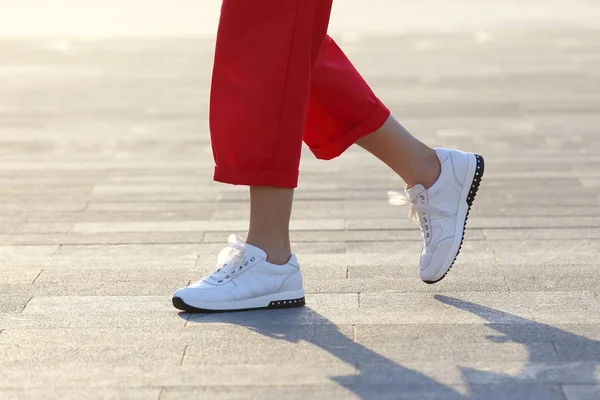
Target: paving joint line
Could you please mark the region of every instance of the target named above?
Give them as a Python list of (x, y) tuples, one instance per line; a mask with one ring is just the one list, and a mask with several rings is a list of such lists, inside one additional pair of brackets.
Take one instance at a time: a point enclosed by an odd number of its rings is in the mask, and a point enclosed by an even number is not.
[(35, 284), (35, 283), (37, 280), (41, 275), (44, 271), (43, 269), (42, 269), (33, 280), (31, 284)]
[(62, 248), (63, 244), (59, 244), (55, 250), (50, 254), (50, 257), (54, 257), (59, 251)]
[[(183, 366), (183, 362), (186, 355), (187, 350), (189, 346), (190, 345), (185, 345), (181, 358), (179, 362), (180, 367), (182, 364)], [(186, 322), (187, 324), (187, 321)]]
[(504, 282), (509, 293), (511, 290), (511, 289), (508, 283), (508, 281), (506, 277), (507, 276), (503, 276)]
[(20, 313), (24, 313), (23, 312), (26, 308), (30, 302), (33, 298), (34, 297), (30, 297), (25, 304), (20, 312)]
[(558, 348), (557, 343), (553, 341), (549, 342), (551, 343), (553, 350), (555, 353), (559, 361), (563, 362), (564, 360), (560, 356), (560, 354)]
[(558, 385), (559, 387), (560, 393), (564, 400), (569, 400), (567, 396), (565, 391), (564, 390), (564, 384), (560, 384)]

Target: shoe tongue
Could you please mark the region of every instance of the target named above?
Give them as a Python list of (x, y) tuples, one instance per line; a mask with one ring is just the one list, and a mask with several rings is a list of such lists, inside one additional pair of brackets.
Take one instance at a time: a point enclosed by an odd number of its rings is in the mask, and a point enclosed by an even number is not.
[(426, 190), (424, 186), (420, 184), (419, 184), (405, 190), (406, 195), (412, 200), (416, 200), (421, 193)]
[(244, 254), (251, 256), (255, 256), (263, 260), (266, 260), (267, 258), (266, 252), (259, 248), (255, 246), (245, 243), (244, 246)]
[(246, 243), (243, 239), (236, 235), (231, 234), (228, 239), (229, 244), (237, 248), (243, 248), (244, 254), (251, 256), (255, 256), (261, 259), (266, 260), (267, 257), (266, 252), (259, 248), (250, 244)]

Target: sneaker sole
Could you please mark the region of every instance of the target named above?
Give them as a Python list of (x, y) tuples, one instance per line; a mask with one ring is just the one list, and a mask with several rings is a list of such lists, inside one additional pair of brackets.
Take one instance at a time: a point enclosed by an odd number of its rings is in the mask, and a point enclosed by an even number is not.
[(204, 302), (200, 303), (187, 304), (181, 297), (173, 297), (172, 302), (174, 307), (180, 310), (192, 313), (211, 313), (254, 310), (304, 307), (305, 303), (305, 299), (303, 289), (296, 291), (288, 292), (235, 302), (207, 303)]
[[(484, 172), (485, 167), (484, 158), (477, 154), (475, 154), (476, 162), (471, 185), (466, 195), (466, 202), (467, 206), (463, 224), (462, 227), (461, 232), (457, 232), (457, 237), (460, 233), (460, 242), (454, 256), (451, 260), (449, 265), (445, 270), (442, 276), (434, 280), (424, 280), (422, 281), (428, 284), (433, 284), (441, 281), (451, 269), (459, 254), (464, 240), (464, 235), (466, 228), (468, 217), (473, 203), (479, 188)], [(446, 263), (448, 263), (447, 259)]]

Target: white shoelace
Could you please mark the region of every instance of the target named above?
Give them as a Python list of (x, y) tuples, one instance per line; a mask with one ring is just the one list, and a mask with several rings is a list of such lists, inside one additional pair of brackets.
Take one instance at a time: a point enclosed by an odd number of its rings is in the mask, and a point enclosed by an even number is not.
[(218, 256), (217, 263), (218, 269), (211, 274), (208, 278), (212, 279), (220, 284), (225, 279), (232, 277), (239, 271), (243, 269), (244, 265), (248, 265), (248, 263), (245, 259), (244, 252), (244, 247), (237, 243), (230, 240), (229, 245), (222, 250), (221, 251)]
[(388, 192), (389, 200), (390, 205), (410, 205), (409, 213), (408, 214), (408, 219), (414, 222), (420, 222), (420, 218), (419, 214), (444, 214), (442, 211), (435, 207), (430, 206), (417, 202), (406, 195), (407, 194), (396, 192), (390, 191)]

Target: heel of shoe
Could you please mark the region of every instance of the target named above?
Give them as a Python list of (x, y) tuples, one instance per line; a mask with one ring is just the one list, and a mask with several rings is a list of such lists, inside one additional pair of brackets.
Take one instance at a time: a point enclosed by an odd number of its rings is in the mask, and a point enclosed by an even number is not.
[(469, 193), (467, 196), (467, 202), (469, 206), (472, 206), (474, 200), (480, 185), (484, 172), (485, 167), (484, 158), (477, 154), (475, 154), (476, 162), (476, 167), (475, 172)]
[(305, 306), (305, 297), (301, 297), (301, 298), (286, 300), (275, 301), (271, 301), (267, 307), (268, 309), (289, 308), (301, 307)]

